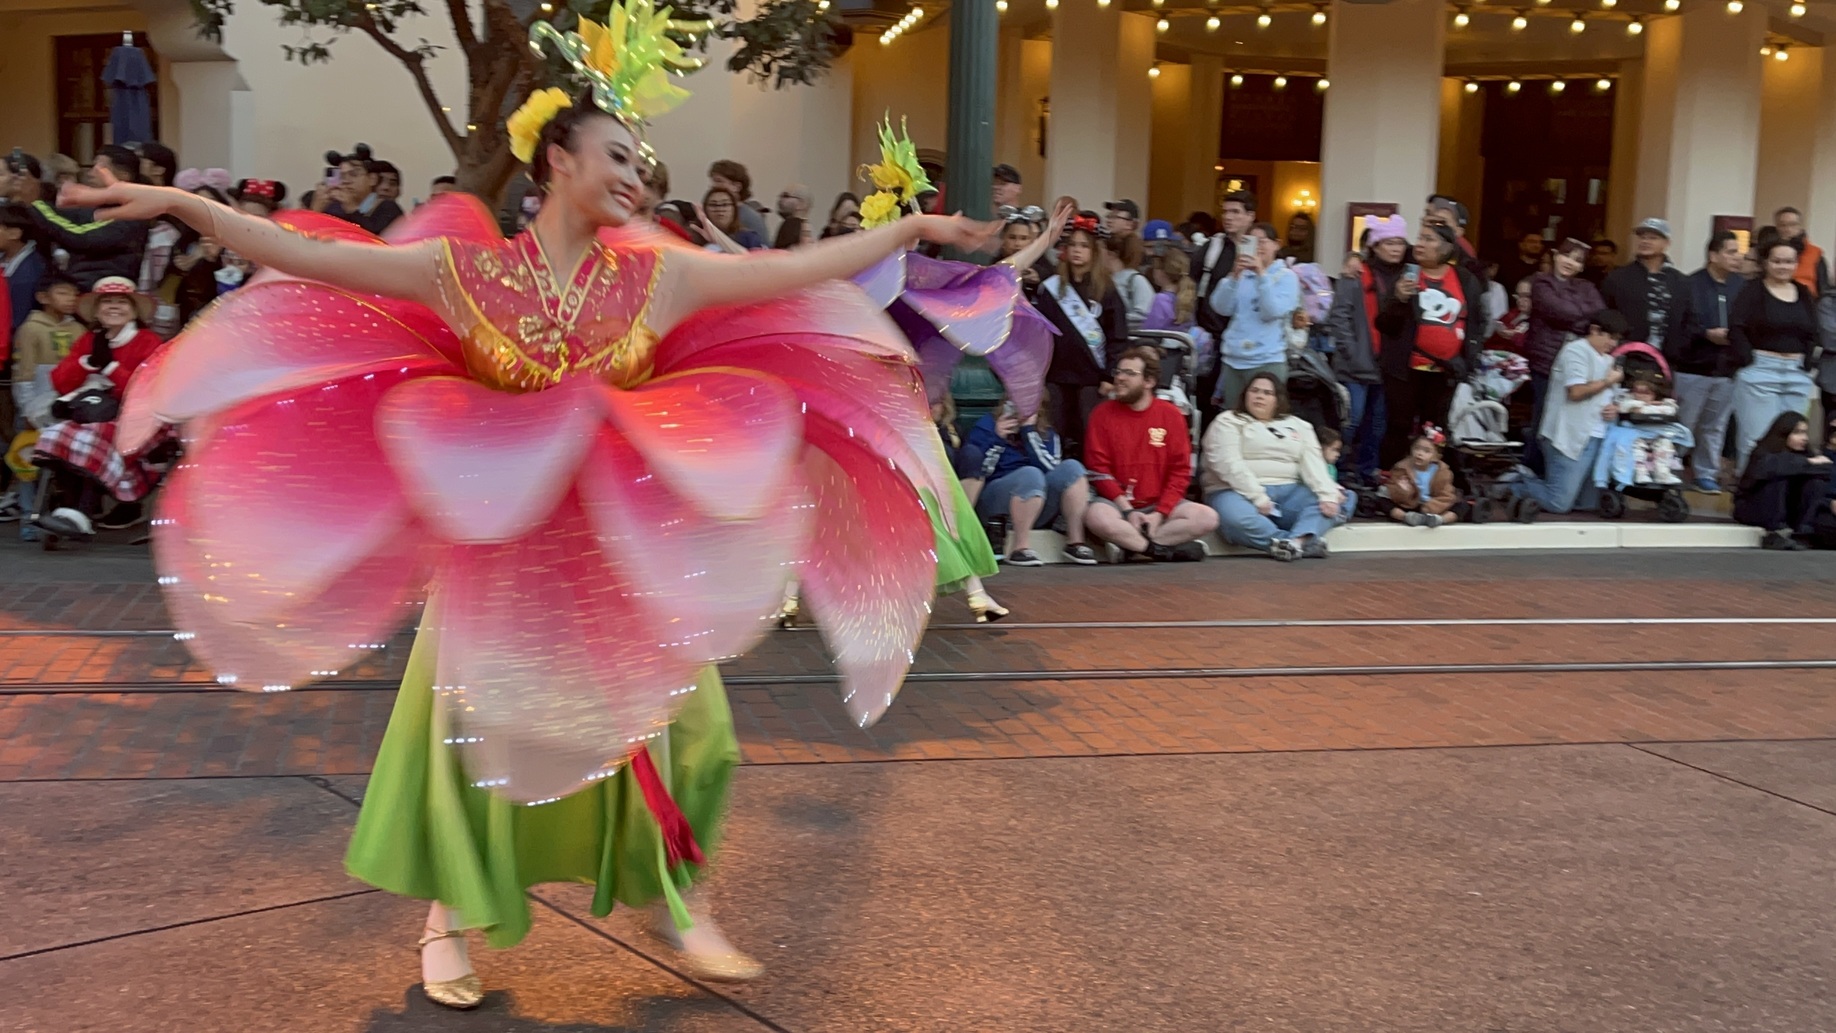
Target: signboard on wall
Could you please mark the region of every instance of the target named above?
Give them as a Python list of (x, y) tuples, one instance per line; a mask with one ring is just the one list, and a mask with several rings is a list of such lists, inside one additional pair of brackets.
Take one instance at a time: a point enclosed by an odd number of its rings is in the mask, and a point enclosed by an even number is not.
[(1382, 219), (1397, 214), (1399, 210), (1398, 204), (1387, 202), (1348, 202), (1347, 207), (1347, 239), (1343, 249), (1347, 251), (1356, 250), (1358, 241), (1364, 230), (1364, 217), (1368, 215)]

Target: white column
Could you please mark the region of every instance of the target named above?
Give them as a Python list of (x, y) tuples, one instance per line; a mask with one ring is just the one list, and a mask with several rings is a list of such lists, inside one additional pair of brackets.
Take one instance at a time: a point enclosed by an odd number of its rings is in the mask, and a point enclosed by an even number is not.
[[(1812, 154), (1806, 169), (1823, 170), (1823, 175), (1812, 175), (1804, 205), (1808, 232), (1812, 240), (1827, 250), (1836, 249), (1836, 176), (1829, 175), (1829, 170), (1836, 169), (1836, 55), (1826, 46), (1820, 53), (1820, 74), (1816, 83), (1816, 97), (1811, 101), (1818, 114)], [(1795, 52), (1792, 61), (1798, 60)]]
[(1347, 204), (1353, 202), (1394, 202), (1413, 224), (1435, 184), (1446, 13), (1444, 0), (1397, 0), (1384, 6), (1333, 0), (1329, 25), (1328, 75), (1331, 85), (1326, 100), (1322, 141), (1322, 203), (1318, 220), (1322, 253), (1329, 254), (1347, 245)]
[[(1633, 214), (1638, 210), (1638, 183), (1640, 118), (1643, 105), (1644, 65), (1643, 58), (1621, 62), (1615, 86), (1614, 123), (1607, 194), (1607, 225), (1611, 227), (1630, 226), (1641, 220)], [(1679, 256), (1687, 253), (1680, 247), (1672, 250)]]
[(1021, 173), (1023, 181), (1022, 198), (1025, 203), (1043, 205), (1050, 198), (1045, 195), (1045, 158), (1039, 152), (1040, 114), (1050, 92), (1052, 42), (1027, 39), (1018, 31), (1002, 33), (995, 161), (1012, 165)]
[[(1648, 28), (1639, 140), (1638, 205), (1633, 220), (1657, 216), (1669, 219), (1680, 255), (1700, 251), (1717, 215), (1748, 215), (1754, 212), (1762, 105), (1762, 56), (1758, 53), (1766, 32), (1767, 15), (1763, 5), (1753, 4), (1737, 15), (1718, 5), (1700, 5), (1680, 15), (1656, 20)], [(1631, 227), (1615, 227), (1614, 234), (1628, 233)]]
[(1220, 150), (1224, 88), (1223, 62), (1218, 56), (1194, 54), (1192, 60), (1186, 131), (1189, 153), (1183, 184), (1184, 199), (1174, 223), (1193, 211), (1218, 212), (1216, 166)]
[(1466, 93), (1464, 80), (1443, 77), (1440, 88), (1441, 117), (1435, 191), (1455, 197), (1467, 206), (1471, 218), (1467, 235), (1476, 244), (1480, 238), (1483, 209), (1484, 159), (1481, 151), (1486, 102), (1484, 92)]
[(260, 170), (254, 166), (253, 98), (233, 59), (170, 62), (168, 68), (179, 105), (178, 135), (168, 141), (188, 167), (228, 169), (236, 177), (256, 176)]
[[(1804, 209), (1808, 222), (1821, 217), (1826, 231), (1836, 220), (1836, 211), (1830, 211), (1830, 193), (1826, 191), (1821, 212), (1812, 198), (1820, 179), (1828, 179), (1828, 165), (1818, 165), (1822, 123), (1833, 121), (1829, 105), (1829, 80), (1836, 80), (1836, 74), (1826, 48), (1789, 48), (1786, 61), (1764, 60), (1759, 154), (1763, 156), (1757, 167), (1755, 219), (1764, 224), (1779, 207), (1790, 206)], [(1819, 236), (1813, 232), (1812, 239), (1820, 243), (1832, 240), (1827, 232)]]
[(1144, 204), (1151, 217), (1167, 218), (1176, 223), (1184, 212), (1186, 174), (1194, 159), (1195, 142), (1188, 132), (1188, 113), (1194, 69), (1191, 65), (1170, 63), (1162, 66), (1159, 76), (1152, 83), (1153, 106), (1151, 151), (1150, 184)]
[(1104, 201), (1127, 197), (1142, 202), (1148, 192), (1150, 139), (1153, 114), (1151, 86), (1147, 73), (1153, 61), (1155, 38), (1153, 19), (1147, 15), (1122, 13), (1117, 2), (1101, 8), (1092, 0), (1065, 0), (1053, 14), (1053, 42), (1045, 194), (1048, 199), (1069, 194), (1086, 208), (1098, 208)]

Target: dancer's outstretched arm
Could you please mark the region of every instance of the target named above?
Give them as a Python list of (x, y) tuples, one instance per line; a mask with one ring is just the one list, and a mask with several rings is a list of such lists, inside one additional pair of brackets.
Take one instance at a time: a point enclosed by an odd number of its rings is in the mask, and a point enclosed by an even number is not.
[(1076, 211), (1075, 204), (1066, 199), (1060, 203), (1053, 216), (1047, 229), (1041, 233), (1026, 248), (1003, 260), (1001, 264), (1007, 264), (1023, 271), (1032, 267), (1061, 237), (1065, 226)]
[(433, 257), (437, 243), (427, 242), (398, 247), (321, 239), (290, 231), (272, 222), (178, 189), (118, 182), (111, 177), (104, 187), (66, 186), (60, 196), (60, 204), (94, 208), (97, 220), (147, 220), (170, 214), (226, 248), (259, 264), (348, 290), (422, 302), (429, 301), (434, 288)]
[(665, 266), (664, 279), (648, 316), (651, 327), (662, 334), (692, 313), (704, 307), (759, 302), (831, 280), (846, 279), (898, 251), (924, 241), (972, 252), (985, 247), (1002, 224), (981, 223), (958, 216), (917, 215), (868, 231), (836, 237), (790, 251), (759, 251), (737, 256), (700, 251), (672, 251)]

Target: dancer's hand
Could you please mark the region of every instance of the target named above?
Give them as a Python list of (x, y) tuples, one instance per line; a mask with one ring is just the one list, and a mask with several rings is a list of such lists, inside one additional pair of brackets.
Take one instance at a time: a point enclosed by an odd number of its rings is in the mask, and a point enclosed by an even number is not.
[(952, 216), (918, 216), (915, 220), (919, 239), (931, 243), (954, 248), (966, 254), (988, 250), (1005, 225), (1000, 221), (980, 222), (966, 218), (960, 214)]
[(108, 169), (98, 169), (94, 172), (104, 184), (98, 188), (74, 183), (65, 185), (58, 195), (59, 206), (94, 208), (97, 221), (120, 220), (149, 220), (168, 213), (166, 199), (169, 191), (158, 187), (120, 182)]

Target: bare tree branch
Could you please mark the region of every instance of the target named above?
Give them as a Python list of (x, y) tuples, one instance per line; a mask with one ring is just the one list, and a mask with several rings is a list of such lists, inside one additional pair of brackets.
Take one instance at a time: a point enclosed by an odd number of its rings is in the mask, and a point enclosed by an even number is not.
[(354, 20), (355, 25), (379, 44), (383, 49), (407, 68), (441, 135), (457, 158), (462, 154), (463, 140), (448, 117), (426, 72), (424, 54), (403, 47), (379, 28), (375, 20), (366, 14)]

